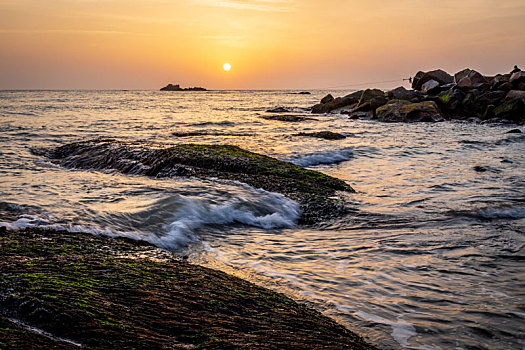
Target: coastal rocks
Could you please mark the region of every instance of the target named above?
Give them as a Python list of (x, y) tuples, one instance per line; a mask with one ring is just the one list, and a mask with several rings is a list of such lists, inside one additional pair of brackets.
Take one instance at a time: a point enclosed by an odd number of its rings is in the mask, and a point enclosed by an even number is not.
[(66, 168), (106, 170), (116, 170), (124, 174), (143, 175), (161, 178), (178, 176), (208, 179), (220, 179), (237, 181), (272, 192), (280, 193), (300, 203), (302, 213), (298, 223), (303, 224), (313, 224), (344, 215), (345, 209), (340, 200), (335, 199), (336, 191), (354, 192), (351, 186), (343, 181), (316, 171), (305, 169), (296, 165), (266, 156), (250, 152), (232, 145), (208, 145), (186, 144), (168, 148), (154, 148), (148, 145), (127, 143), (110, 139), (103, 139), (69, 144), (53, 149), (40, 152), (54, 162)]
[(427, 72), (418, 72), (413, 80), (412, 88), (416, 90), (421, 90), (422, 86), (427, 82), (431, 80), (435, 80), (437, 82), (441, 85), (446, 84), (453, 83), (454, 79), (451, 75), (444, 71), (440, 69)]
[(314, 343), (316, 349), (374, 349), (361, 338), (322, 314), (283, 295), (258, 286), (225, 273), (185, 262), (170, 252), (156, 248), (143, 242), (61, 231), (31, 228), (23, 230), (7, 232), (0, 240), (0, 349), (287, 349), (310, 349)]
[(160, 89), (160, 91), (207, 91), (205, 88), (199, 87), (181, 88), (179, 84), (168, 84), (168, 85)]
[[(451, 75), (440, 69), (427, 72), (418, 72), (412, 81), (413, 90), (407, 90), (402, 86), (382, 94), (380, 90), (364, 90), (333, 99), (332, 95), (327, 95), (320, 103), (312, 108), (312, 113), (337, 113), (348, 114), (350, 119), (363, 119), (393, 122), (400, 122), (456, 120), (490, 123), (508, 123), (525, 124), (525, 114), (522, 110), (522, 106), (525, 100), (525, 73), (515, 67), (512, 74), (499, 74), (493, 77), (487, 77), (476, 71), (468, 68)], [(408, 113), (404, 112), (408, 105), (430, 101), (434, 104), (412, 105), (415, 110)], [(403, 101), (410, 103), (399, 103)]]
[(385, 105), (377, 109), (376, 114), (377, 120), (384, 122), (436, 122), (443, 121), (444, 119), (439, 110), (435, 102), (430, 101), (426, 101), (418, 103), (413, 103), (403, 100), (392, 100)]
[(309, 137), (320, 138), (328, 140), (337, 140), (344, 139), (347, 137), (344, 135), (339, 133), (335, 133), (330, 131), (319, 131), (321, 132), (317, 132), (305, 133), (303, 132), (295, 134), (294, 136), (304, 136)]

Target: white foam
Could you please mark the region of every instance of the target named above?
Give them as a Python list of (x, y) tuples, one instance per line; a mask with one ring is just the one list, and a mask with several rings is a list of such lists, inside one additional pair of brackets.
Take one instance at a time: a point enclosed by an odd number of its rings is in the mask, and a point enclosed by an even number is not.
[(344, 161), (350, 160), (354, 155), (353, 149), (349, 148), (341, 148), (343, 149), (329, 150), (321, 151), (294, 156), (286, 160), (294, 164), (304, 167), (319, 165), (324, 164), (331, 164), (338, 163)]
[[(250, 190), (224, 200), (220, 198), (207, 196), (189, 196), (177, 195), (169, 198), (168, 204), (157, 202), (149, 210), (155, 212), (164, 211), (169, 219), (156, 230), (161, 232), (148, 232), (148, 227), (136, 231), (120, 230), (116, 227), (101, 227), (97, 225), (67, 225), (51, 224), (49, 220), (34, 216), (27, 215), (11, 223), (5, 222), (0, 224), (10, 230), (32, 227), (52, 228), (58, 230), (66, 230), (72, 232), (81, 232), (112, 237), (121, 236), (137, 240), (144, 240), (162, 248), (177, 249), (197, 239), (196, 232), (207, 225), (229, 225), (237, 223), (267, 229), (295, 227), (301, 213), (298, 203), (282, 195), (265, 191), (260, 189), (246, 188)], [(120, 226), (125, 229), (130, 226)], [(114, 222), (114, 217), (109, 223)]]
[(397, 321), (392, 321), (382, 317), (361, 311), (357, 311), (355, 315), (367, 321), (388, 325), (392, 327), (392, 332), (391, 334), (395, 341), (404, 347), (408, 347), (408, 340), (412, 337), (418, 335), (413, 325), (403, 320), (401, 316), (397, 317)]

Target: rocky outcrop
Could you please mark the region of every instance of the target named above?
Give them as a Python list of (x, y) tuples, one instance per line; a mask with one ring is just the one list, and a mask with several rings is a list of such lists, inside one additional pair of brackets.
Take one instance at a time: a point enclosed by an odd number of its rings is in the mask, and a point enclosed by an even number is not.
[(0, 348), (5, 349), (258, 349), (352, 349), (359, 350), (374, 349), (361, 338), (322, 314), (285, 296), (219, 271), (191, 264), (173, 254), (142, 242), (59, 231), (31, 228), (24, 230), (3, 232), (0, 237)]
[[(329, 94), (317, 105), (312, 108), (312, 113), (337, 113), (348, 114), (350, 119), (367, 119), (394, 122), (407, 122), (423, 121), (432, 122), (444, 120), (457, 120), (474, 121), (488, 123), (508, 123), (525, 124), (525, 114), (522, 109), (525, 102), (525, 74), (516, 67), (512, 73), (487, 77), (476, 71), (468, 68), (458, 72), (453, 76), (442, 70), (435, 70), (427, 72), (418, 72), (412, 81), (413, 91), (400, 87), (383, 93), (379, 90), (366, 90), (358, 91), (343, 97), (334, 98)], [(433, 102), (429, 103), (418, 104), (424, 102)]]
[(391, 100), (385, 105), (378, 108), (376, 112), (377, 120), (384, 122), (434, 122), (443, 121), (444, 119), (436, 103), (431, 101), (426, 101), (417, 103), (413, 103), (403, 100)]
[(179, 84), (168, 84), (168, 85), (160, 89), (160, 91), (207, 91), (205, 88), (199, 87), (181, 88)]
[(305, 169), (299, 166), (273, 158), (244, 150), (236, 146), (226, 145), (208, 145), (186, 144), (168, 148), (156, 148), (149, 145), (130, 143), (109, 139), (86, 141), (69, 144), (50, 150), (34, 150), (35, 153), (44, 155), (54, 162), (66, 168), (108, 170), (115, 170), (125, 174), (142, 175), (163, 178), (176, 176), (231, 180), (242, 182), (254, 187), (282, 194), (298, 202), (301, 206), (302, 213), (299, 224), (316, 224), (345, 214), (346, 210), (341, 200), (335, 200), (337, 191), (354, 192), (351, 186), (343, 181), (316, 171)]

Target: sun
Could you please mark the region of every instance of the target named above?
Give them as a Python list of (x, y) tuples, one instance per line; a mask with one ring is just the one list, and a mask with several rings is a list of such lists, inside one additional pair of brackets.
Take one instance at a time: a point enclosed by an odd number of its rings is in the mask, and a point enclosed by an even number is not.
[(223, 69), (226, 71), (230, 71), (231, 67), (231, 64), (229, 63), (224, 63), (223, 65)]

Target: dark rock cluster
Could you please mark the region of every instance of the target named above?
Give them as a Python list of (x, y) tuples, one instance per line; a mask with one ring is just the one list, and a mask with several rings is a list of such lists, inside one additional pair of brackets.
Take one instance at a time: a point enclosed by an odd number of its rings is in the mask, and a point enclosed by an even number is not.
[(181, 88), (179, 84), (168, 84), (168, 85), (160, 89), (160, 91), (207, 91), (207, 89), (201, 87), (197, 87)]
[(465, 69), (452, 75), (440, 69), (426, 72), (419, 71), (412, 80), (412, 91), (401, 87), (385, 92), (375, 89), (370, 89), (358, 91), (343, 97), (335, 98), (331, 95), (325, 96), (320, 103), (312, 107), (312, 113), (338, 113), (349, 114), (351, 119), (373, 119), (386, 122), (435, 122), (447, 120), (466, 120), (476, 122), (525, 124), (525, 72), (516, 67), (511, 73), (486, 76), (472, 69)]

